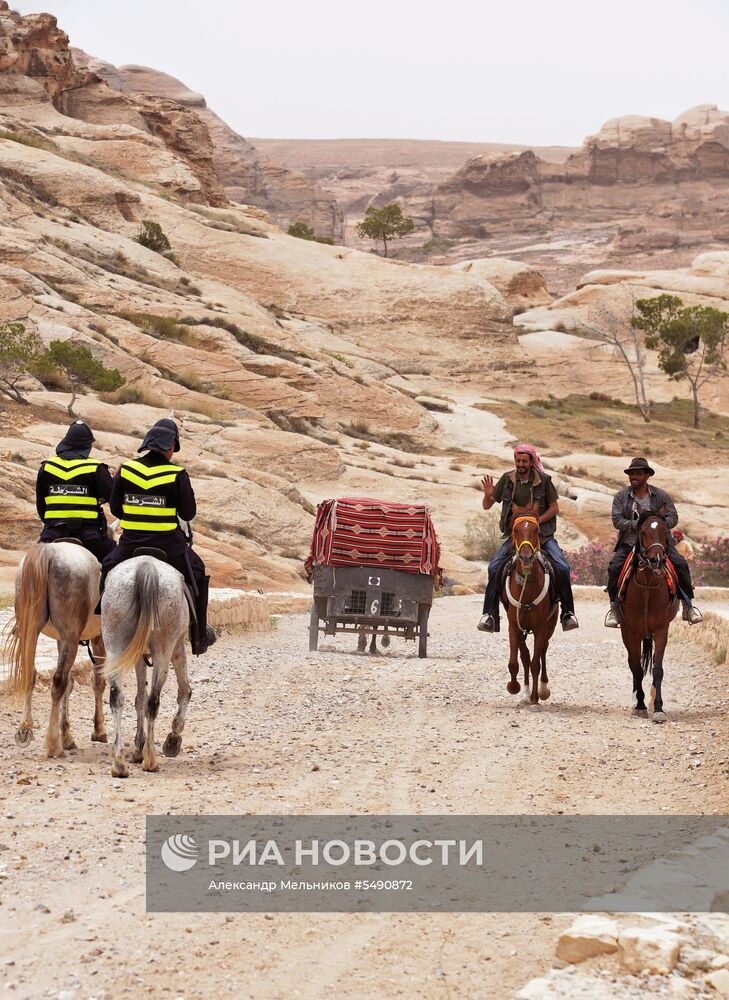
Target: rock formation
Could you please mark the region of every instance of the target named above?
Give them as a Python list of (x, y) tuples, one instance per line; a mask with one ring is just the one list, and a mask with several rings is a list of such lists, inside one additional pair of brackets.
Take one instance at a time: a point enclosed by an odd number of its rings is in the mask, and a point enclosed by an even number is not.
[(168, 75), (146, 67), (132, 65), (119, 67), (93, 59), (78, 50), (74, 50), (77, 59), (90, 67), (114, 89), (133, 96), (138, 101), (165, 101), (193, 111), (206, 128), (211, 140), (213, 166), (229, 200), (258, 207), (266, 211), (277, 224), (286, 229), (290, 223), (301, 220), (312, 226), (318, 235), (342, 242), (344, 234), (342, 213), (335, 197), (302, 174), (282, 167), (262, 157), (250, 142), (236, 133), (208, 107), (204, 97), (189, 90), (183, 83)]

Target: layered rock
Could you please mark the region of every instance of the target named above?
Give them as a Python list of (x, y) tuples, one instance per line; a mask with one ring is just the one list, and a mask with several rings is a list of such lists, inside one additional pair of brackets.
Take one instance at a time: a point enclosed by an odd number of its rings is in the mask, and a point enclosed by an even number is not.
[[(146, 136), (155, 136), (170, 158), (180, 165), (182, 174), (191, 173), (195, 182), (175, 186), (175, 171), (162, 172), (172, 190), (191, 199), (214, 205), (225, 204), (226, 198), (212, 164), (212, 143), (205, 127), (193, 111), (170, 101), (134, 98), (113, 90), (82, 60), (77, 63), (70, 49), (68, 36), (58, 28), (55, 17), (48, 14), (20, 15), (11, 11), (4, 0), (0, 1), (0, 70), (3, 80), (0, 109), (27, 106), (31, 113), (25, 118), (47, 134), (55, 128), (62, 133), (66, 131), (50, 114), (50, 104), (60, 114), (92, 125), (107, 126), (106, 130), (78, 130), (89, 140), (144, 142)], [(126, 164), (124, 148), (106, 145), (105, 152), (114, 164), (123, 169)], [(50, 101), (49, 106), (41, 110), (46, 98)], [(153, 155), (149, 167), (154, 171)]]
[(249, 141), (239, 135), (208, 107), (204, 97), (190, 90), (174, 77), (146, 67), (131, 65), (118, 67), (79, 55), (112, 87), (144, 103), (162, 100), (193, 111), (196, 118), (203, 122), (212, 143), (212, 163), (229, 199), (264, 209), (277, 224), (285, 228), (294, 221), (303, 221), (312, 226), (317, 234), (342, 243), (344, 235), (342, 212), (335, 198), (327, 191), (301, 173), (283, 168), (262, 156)]

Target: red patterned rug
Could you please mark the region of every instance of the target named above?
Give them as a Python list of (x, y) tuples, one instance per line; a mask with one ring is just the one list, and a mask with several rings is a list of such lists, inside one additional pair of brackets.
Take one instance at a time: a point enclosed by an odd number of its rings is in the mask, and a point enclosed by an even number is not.
[(404, 504), (370, 498), (340, 498), (322, 501), (318, 506), (310, 554), (305, 564), (308, 576), (315, 565), (380, 567), (430, 575), (440, 582), (442, 575), (440, 564), (440, 545), (427, 507), (421, 503)]

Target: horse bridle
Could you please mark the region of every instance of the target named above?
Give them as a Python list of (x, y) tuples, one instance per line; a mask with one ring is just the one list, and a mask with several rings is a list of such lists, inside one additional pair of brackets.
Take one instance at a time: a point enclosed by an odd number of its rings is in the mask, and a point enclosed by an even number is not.
[[(536, 546), (530, 541), (526, 539), (522, 540), (517, 546), (515, 538), (515, 530), (517, 525), (523, 522), (531, 523), (539, 528), (539, 522), (535, 515), (521, 515), (513, 520), (511, 537), (518, 556), (527, 571), (530, 569), (540, 548), (540, 542), (538, 537)], [(523, 557), (521, 551), (524, 546), (529, 546), (532, 551), (529, 557)]]

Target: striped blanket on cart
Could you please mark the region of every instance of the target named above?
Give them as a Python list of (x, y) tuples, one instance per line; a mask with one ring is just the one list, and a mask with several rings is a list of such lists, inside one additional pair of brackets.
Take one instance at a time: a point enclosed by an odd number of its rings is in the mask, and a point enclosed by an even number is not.
[(323, 500), (318, 506), (310, 553), (304, 566), (310, 578), (315, 565), (342, 566), (359, 566), (395, 569), (415, 574), (420, 573), (432, 576), (438, 582), (442, 581), (439, 543), (427, 506), (418, 503), (406, 504), (370, 498), (348, 498)]

